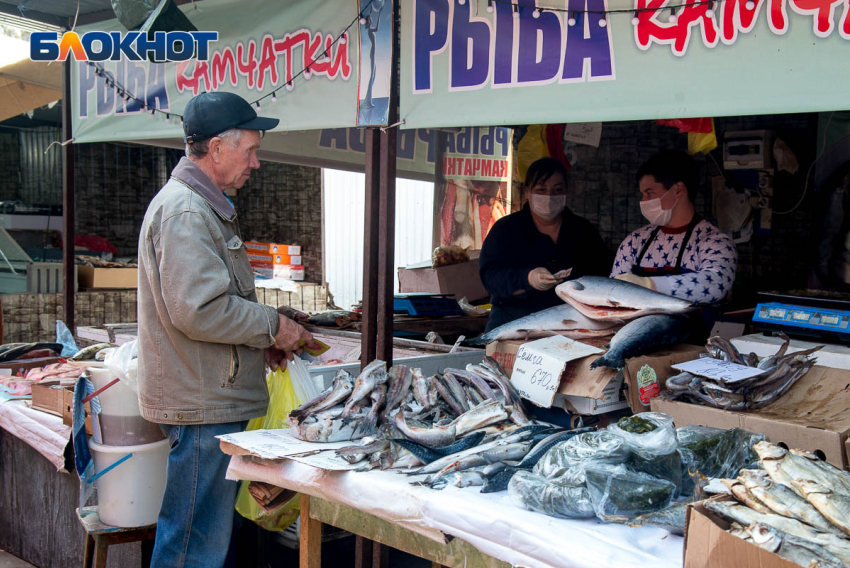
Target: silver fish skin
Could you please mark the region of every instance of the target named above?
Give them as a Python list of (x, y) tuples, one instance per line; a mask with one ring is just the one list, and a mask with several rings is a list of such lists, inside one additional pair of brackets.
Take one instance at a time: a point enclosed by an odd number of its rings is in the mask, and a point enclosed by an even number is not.
[(370, 395), (371, 391), (379, 384), (383, 384), (387, 381), (388, 377), (386, 370), (386, 361), (375, 360), (368, 364), (357, 378), (354, 384), (354, 389), (349, 398), (342, 416), (342, 418), (346, 418), (350, 415), (355, 404)]
[(442, 377), (435, 375), (432, 379), (432, 383), (439, 395), (449, 406), (456, 415), (460, 415), (465, 412), (464, 408), (460, 402), (456, 398), (447, 384)]
[(804, 498), (784, 485), (774, 483), (768, 479), (756, 479), (739, 475), (738, 480), (744, 484), (753, 496), (775, 513), (787, 517), (797, 519), (823, 531), (840, 533), (839, 529), (831, 524), (821, 513)]
[(498, 387), (505, 396), (505, 405), (513, 406), (510, 416), (512, 421), (521, 426), (531, 422), (525, 413), (524, 406), (519, 395), (501, 366), (496, 360), (489, 356), (484, 356), (481, 367), (492, 375)]
[(810, 453), (805, 451), (794, 449), (790, 449), (790, 453), (796, 456), (807, 459), (815, 466), (819, 468), (826, 475), (832, 479), (830, 480), (846, 490), (839, 492), (850, 495), (850, 472), (839, 469), (825, 461)]
[(386, 387), (383, 385), (377, 385), (370, 394), (372, 405), (366, 417), (362, 420), (360, 428), (360, 433), (365, 434), (371, 434), (374, 432), (377, 422), (380, 410), (387, 397), (386, 392)]
[(89, 360), (95, 358), (96, 354), (102, 350), (111, 348), (113, 346), (108, 343), (99, 343), (84, 348), (80, 350), (70, 358), (75, 361)]
[(625, 366), (625, 359), (647, 353), (685, 340), (689, 334), (687, 320), (679, 317), (666, 315), (650, 315), (630, 322), (616, 333), (610, 344), (608, 352), (591, 364), (592, 369), (602, 366), (620, 370)]
[(410, 368), (404, 365), (394, 365), (389, 372), (389, 382), (390, 386), (387, 392), (386, 405), (380, 416), (386, 417), (403, 402), (410, 390), (413, 380), (413, 374)]
[(447, 427), (434, 426), (433, 428), (427, 429), (407, 426), (403, 412), (395, 413), (394, 419), (394, 423), (398, 430), (408, 438), (413, 441), (428, 447), (442, 447), (453, 443), (456, 438), (456, 428), (454, 424)]
[(556, 287), (556, 294), (590, 319), (615, 322), (628, 320), (647, 315), (658, 314), (681, 314), (697, 308), (694, 303), (653, 291), (638, 285), (616, 279), (592, 276), (584, 276), (577, 279), (565, 282)]
[(467, 399), (462, 387), (456, 378), (450, 373), (443, 373), (443, 380), (456, 401), (457, 401), (464, 412), (468, 411), (470, 409), (469, 402)]
[(296, 417), (300, 416), (306, 413), (315, 414), (332, 407), (346, 400), (353, 390), (354, 384), (354, 378), (346, 371), (340, 370), (335, 377), (330, 390), (324, 398), (322, 393), (318, 397), (306, 405), (303, 405), (290, 414)]
[(850, 537), (850, 497), (836, 493), (830, 488), (813, 481), (805, 480), (794, 480), (795, 485), (805, 498), (811, 504), (825, 517)]
[(466, 412), (452, 422), (456, 429), (457, 436), (461, 436), (471, 431), (507, 420), (508, 415), (503, 405), (496, 400), (487, 401), (476, 407)]
[(523, 441), (531, 437), (532, 432), (528, 431), (523, 432), (512, 433), (507, 436), (452, 454), (430, 463), (415, 471), (410, 473), (415, 475), (436, 473), (459, 459), (495, 448), (499, 446)]
[(714, 513), (722, 517), (733, 520), (745, 526), (749, 526), (755, 523), (764, 523), (778, 530), (815, 543), (824, 547), (830, 552), (840, 558), (843, 562), (850, 563), (850, 541), (832, 533), (819, 531), (799, 521), (778, 515), (760, 513), (742, 505), (725, 502), (706, 501), (704, 506)]
[(809, 567), (813, 564), (818, 568), (843, 568), (844, 564), (839, 557), (831, 553), (827, 549), (812, 542), (778, 530), (764, 523), (756, 523), (747, 528), (754, 544), (778, 555), (799, 565)]
[(429, 399), (429, 380), (422, 374), (421, 369), (417, 368), (413, 370), (413, 394), (417, 402), (421, 404), (424, 410), (430, 409), (432, 405)]
[(747, 487), (742, 483), (737, 480), (729, 479), (723, 479), (722, 482), (730, 491), (735, 498), (742, 503), (754, 510), (759, 512), (769, 514), (774, 512), (771, 509), (762, 503), (751, 494)]
[(769, 442), (763, 441), (755, 445), (754, 449), (759, 456), (765, 468), (773, 479), (774, 463), (768, 467), (768, 462), (774, 461), (779, 472), (778, 476), (780, 480), (774, 480), (800, 492), (797, 486), (798, 480), (807, 480), (816, 482), (838, 494), (844, 494), (850, 498), (850, 492), (845, 493), (844, 478), (830, 469), (817, 464), (817, 462), (799, 453), (791, 452)]
[(611, 333), (611, 329), (617, 323), (596, 321), (587, 317), (569, 304), (563, 304), (533, 313), (498, 327), (474, 339), (467, 342), (471, 345), (483, 345), (502, 340), (521, 340), (541, 338), (559, 334), (565, 335), (569, 334), (590, 337), (603, 336)]
[(445, 370), (444, 374), (449, 373), (466, 382), (480, 394), (483, 399), (487, 399), (496, 400), (496, 396), (494, 392), (483, 378), (476, 373), (465, 370), (450, 368)]

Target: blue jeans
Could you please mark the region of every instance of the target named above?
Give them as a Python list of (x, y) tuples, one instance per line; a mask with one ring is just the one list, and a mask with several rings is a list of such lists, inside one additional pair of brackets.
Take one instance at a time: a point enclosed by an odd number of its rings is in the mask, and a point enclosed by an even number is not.
[(171, 445), (168, 459), (166, 488), (159, 516), (151, 568), (221, 568), (225, 563), (231, 543), (235, 504), (239, 483), (224, 479), (230, 457), (222, 452), (215, 436), (243, 431), (248, 422), (195, 425), (160, 425)]

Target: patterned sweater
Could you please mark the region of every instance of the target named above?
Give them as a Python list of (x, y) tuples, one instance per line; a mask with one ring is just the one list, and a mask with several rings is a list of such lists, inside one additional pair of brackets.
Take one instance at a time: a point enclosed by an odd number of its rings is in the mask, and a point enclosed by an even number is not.
[[(662, 228), (648, 248), (640, 264), (643, 268), (656, 269), (675, 266), (683, 245), (685, 249), (681, 264), (682, 275), (652, 276), (656, 291), (702, 303), (715, 303), (723, 299), (732, 287), (737, 267), (737, 251), (731, 238), (705, 219), (696, 225), (688, 243), (683, 243), (686, 227), (669, 232)], [(655, 228), (651, 224), (632, 232), (619, 247), (610, 277), (630, 272), (637, 262), (637, 258)]]

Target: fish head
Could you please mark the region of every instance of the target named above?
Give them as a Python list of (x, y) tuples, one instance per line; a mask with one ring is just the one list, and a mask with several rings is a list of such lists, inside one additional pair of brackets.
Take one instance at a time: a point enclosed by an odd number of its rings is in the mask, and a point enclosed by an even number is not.
[(789, 451), (775, 444), (765, 441), (761, 441), (756, 444), (753, 447), (761, 460), (776, 460), (784, 458)]
[(764, 523), (752, 523), (747, 529), (755, 543), (760, 547), (768, 550), (774, 552), (779, 549), (782, 543), (782, 538), (776, 530)]
[(827, 495), (832, 493), (831, 489), (815, 481), (806, 479), (795, 479), (792, 484), (806, 497), (813, 494), (825, 494)]
[(770, 484), (769, 476), (765, 470), (756, 470), (744, 469), (739, 471), (738, 479), (745, 487), (766, 486)]

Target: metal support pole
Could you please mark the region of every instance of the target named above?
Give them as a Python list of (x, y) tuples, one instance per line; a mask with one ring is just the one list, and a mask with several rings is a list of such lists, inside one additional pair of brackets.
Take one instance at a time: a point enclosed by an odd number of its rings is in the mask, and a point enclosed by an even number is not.
[[(64, 320), (72, 334), (76, 333), (74, 308), (75, 304), (75, 220), (74, 163), (74, 145), (69, 143), (61, 146), (63, 175), (63, 296)], [(71, 85), (72, 59), (68, 58), (63, 66), (62, 132), (62, 142), (66, 142), (72, 138), (72, 108)]]
[(443, 163), (447, 138), (447, 133), (437, 129), (434, 134), (436, 143), (434, 183), (434, 194), (432, 236), (432, 248), (438, 248), (442, 243), (442, 209), (445, 199), (446, 189)]
[(365, 367), (370, 362), (376, 358), (377, 352), (378, 284), (379, 263), (378, 259), (379, 237), (379, 198), (380, 132), (376, 129), (367, 129), (366, 133), (364, 242), (362, 324), (361, 333), (361, 367)]

